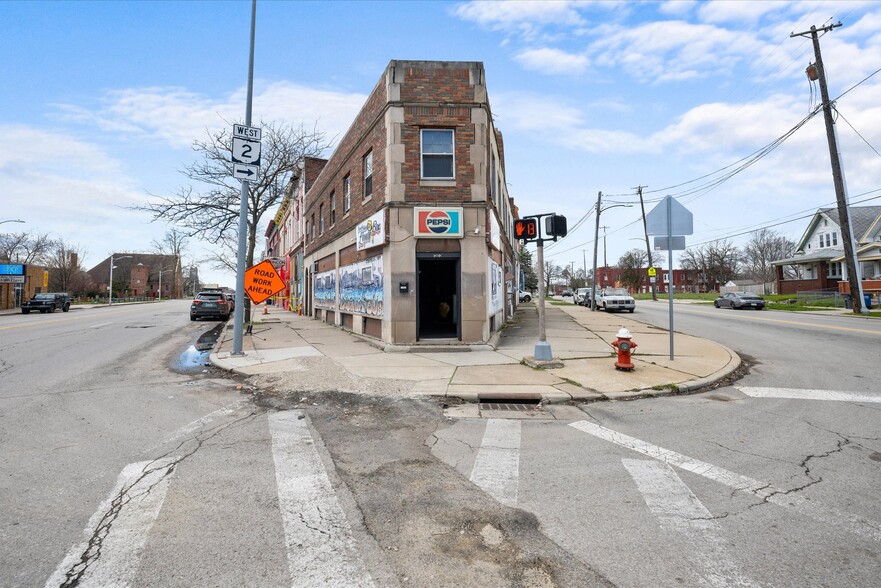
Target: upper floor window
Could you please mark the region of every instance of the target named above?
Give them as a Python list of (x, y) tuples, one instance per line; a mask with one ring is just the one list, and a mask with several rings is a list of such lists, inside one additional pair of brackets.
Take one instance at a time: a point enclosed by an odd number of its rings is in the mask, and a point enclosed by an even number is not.
[(319, 234), (323, 234), (325, 229), (324, 220), (324, 203), (319, 204)]
[(351, 179), (348, 174), (343, 181), (343, 199), (344, 213), (348, 213), (350, 209), (351, 205)]
[(363, 159), (363, 165), (364, 185), (363, 198), (366, 199), (372, 195), (373, 184), (372, 179), (373, 171), (372, 150), (366, 154)]
[(454, 179), (454, 130), (432, 129), (422, 129), (421, 134), (421, 145), (422, 179)]
[(335, 193), (332, 191), (330, 195), (330, 226), (333, 226), (335, 223)]
[(832, 244), (833, 246), (837, 246), (838, 245), (837, 232), (833, 232), (832, 235)]
[(311, 228), (311, 240), (314, 241), (315, 237), (316, 228), (315, 221), (315, 217), (314, 212), (311, 217), (311, 222), (310, 220)]

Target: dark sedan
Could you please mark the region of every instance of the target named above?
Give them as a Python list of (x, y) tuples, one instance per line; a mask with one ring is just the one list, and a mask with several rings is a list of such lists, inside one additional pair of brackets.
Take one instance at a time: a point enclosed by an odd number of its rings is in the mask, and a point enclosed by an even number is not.
[(224, 321), (229, 319), (233, 309), (233, 305), (228, 298), (226, 294), (220, 291), (203, 291), (198, 294), (191, 304), (190, 313), (190, 320), (195, 321), (199, 318), (219, 318)]
[(715, 308), (725, 308), (737, 309), (752, 308), (758, 310), (763, 310), (765, 306), (765, 301), (761, 296), (746, 292), (729, 292), (715, 299), (714, 304)]

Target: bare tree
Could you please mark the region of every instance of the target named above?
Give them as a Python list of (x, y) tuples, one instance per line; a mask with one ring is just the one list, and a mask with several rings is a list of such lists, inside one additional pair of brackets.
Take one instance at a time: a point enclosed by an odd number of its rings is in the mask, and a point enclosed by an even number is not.
[(538, 286), (538, 278), (533, 265), (533, 259), (532, 254), (527, 248), (525, 244), (521, 244), (517, 253), (519, 261), (520, 267), (524, 275), (524, 281), (523, 288), (528, 291), (535, 291)]
[(710, 242), (700, 247), (689, 248), (685, 250), (680, 258), (681, 265), (685, 269), (697, 271), (709, 290), (714, 290), (737, 276), (739, 267), (740, 255), (737, 247), (727, 240)]
[[(194, 141), (193, 149), (202, 159), (186, 167), (181, 172), (194, 184), (180, 188), (175, 195), (166, 197), (156, 196), (146, 204), (131, 208), (150, 213), (154, 219), (175, 223), (177, 227), (185, 230), (186, 235), (200, 238), (216, 244), (230, 238), (238, 239), (239, 206), (241, 194), (241, 183), (233, 179), (233, 165), (231, 159), (231, 124), (222, 131), (208, 135), (207, 139)], [(253, 265), (258, 227), (264, 214), (276, 207), (282, 199), (286, 185), (297, 172), (300, 162), (306, 157), (317, 157), (330, 147), (323, 133), (314, 128), (292, 127), (279, 123), (261, 121), (262, 133), (260, 174), (248, 187), (248, 204), (246, 246), (246, 264)], [(246, 320), (250, 319), (250, 307), (246, 302)]]
[(85, 251), (78, 245), (71, 245), (59, 239), (54, 250), (47, 256), (46, 264), (49, 269), (49, 290), (56, 292), (67, 292), (74, 295), (82, 295), (89, 287), (89, 277), (80, 261), (85, 257)]
[(46, 265), (58, 243), (47, 234), (36, 234), (27, 232), (9, 233), (0, 234), (0, 259), (5, 259), (12, 263)]
[(558, 278), (563, 277), (563, 271), (561, 267), (556, 265), (549, 261), (544, 261), (544, 271), (545, 293), (548, 294), (552, 293), (551, 284)]
[(635, 248), (625, 253), (618, 261), (618, 268), (621, 269), (621, 282), (631, 290), (638, 291), (643, 282), (643, 275), (642, 268), (646, 267), (648, 256), (646, 251), (641, 249)]
[(774, 261), (791, 257), (794, 252), (796, 244), (793, 240), (787, 238), (772, 230), (762, 229), (751, 233), (750, 239), (744, 247), (742, 257), (744, 268), (744, 273), (751, 278), (763, 284), (774, 281), (776, 277), (776, 267), (770, 264)]
[(186, 251), (189, 241), (189, 237), (188, 233), (176, 228), (171, 228), (165, 234), (162, 240), (152, 240), (152, 248), (158, 253), (164, 255), (173, 255), (182, 258)]

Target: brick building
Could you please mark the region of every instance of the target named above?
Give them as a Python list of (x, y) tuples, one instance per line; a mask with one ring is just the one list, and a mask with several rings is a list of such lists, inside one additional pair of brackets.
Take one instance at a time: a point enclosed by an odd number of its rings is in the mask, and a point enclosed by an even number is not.
[[(673, 269), (673, 292), (705, 292), (712, 289), (702, 282), (699, 274), (696, 270), (680, 269)], [(612, 287), (624, 287), (622, 280), (625, 269), (617, 267), (598, 267), (596, 271), (599, 288)], [(655, 287), (657, 293), (664, 293), (668, 292), (669, 271), (656, 266), (657, 272)], [(646, 268), (640, 268), (640, 286), (636, 293), (646, 293), (651, 292), (651, 283)]]
[[(470, 343), (486, 342), (513, 312), (518, 271), (512, 234), (513, 212), (506, 185), (502, 136), (493, 123), (482, 62), (391, 61), (361, 110), (329, 160), (307, 160), (289, 190), (288, 214), (278, 218), (267, 246), (267, 254), (276, 255), (285, 248), (291, 275), (291, 300), (296, 299), (303, 313), (398, 346), (442, 340)], [(279, 227), (286, 227), (292, 238), (285, 242)]]
[[(183, 297), (183, 275), (180, 256), (172, 255), (131, 253), (114, 253), (113, 297), (178, 298)], [(111, 258), (109, 257), (87, 271), (95, 290), (104, 293), (108, 291)]]

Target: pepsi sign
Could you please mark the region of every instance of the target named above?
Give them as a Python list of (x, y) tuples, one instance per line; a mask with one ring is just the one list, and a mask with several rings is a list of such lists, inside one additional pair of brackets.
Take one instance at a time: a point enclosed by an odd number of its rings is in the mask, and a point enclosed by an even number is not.
[(415, 225), (414, 236), (419, 237), (463, 237), (462, 219), (463, 208), (439, 208), (417, 207), (413, 210), (415, 214)]

